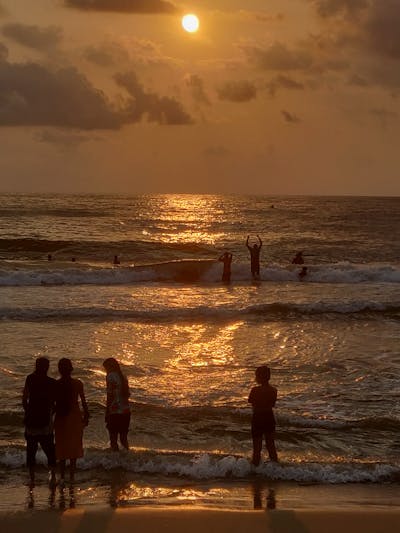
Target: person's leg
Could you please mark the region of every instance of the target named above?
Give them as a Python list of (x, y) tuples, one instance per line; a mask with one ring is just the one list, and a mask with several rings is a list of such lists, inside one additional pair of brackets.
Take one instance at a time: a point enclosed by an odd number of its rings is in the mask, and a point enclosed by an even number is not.
[(119, 433), (121, 445), (126, 449), (129, 450), (128, 435), (130, 421), (130, 417), (131, 417), (130, 413), (125, 413), (120, 416)]
[(36, 455), (38, 448), (38, 441), (36, 436), (29, 435), (25, 435), (26, 441), (26, 454), (27, 466), (29, 471), (30, 479), (30, 486), (33, 487), (35, 482), (35, 475)]
[(261, 458), (262, 442), (262, 436), (254, 435), (253, 433), (253, 451), (252, 464), (256, 466), (258, 466), (260, 462)]
[(278, 458), (275, 445), (274, 438), (274, 433), (266, 433), (265, 438), (266, 447), (271, 461), (278, 462)]
[(127, 436), (128, 434), (128, 432), (123, 431), (125, 432), (120, 432), (120, 440), (121, 444), (125, 449), (129, 450), (129, 445)]
[(75, 474), (76, 466), (76, 459), (70, 459), (70, 483), (74, 483)]
[(67, 460), (63, 459), (59, 461), (60, 471), (60, 481), (61, 485), (64, 485), (65, 481), (65, 477), (66, 461)]
[(48, 435), (41, 436), (40, 440), (40, 444), (47, 458), (49, 471), (49, 485), (53, 487), (56, 483), (56, 463), (55, 450), (54, 439), (52, 434)]
[(113, 451), (117, 451), (119, 450), (118, 443), (118, 432), (109, 430), (110, 444), (110, 446)]

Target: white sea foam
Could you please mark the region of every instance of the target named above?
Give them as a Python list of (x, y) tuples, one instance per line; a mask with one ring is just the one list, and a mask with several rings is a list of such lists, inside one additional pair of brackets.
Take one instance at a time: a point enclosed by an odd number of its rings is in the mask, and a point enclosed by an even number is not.
[[(206, 453), (197, 455), (182, 454), (143, 453), (133, 451), (120, 453), (110, 453), (109, 451), (92, 450), (85, 452), (85, 457), (78, 460), (78, 468), (91, 471), (120, 469), (131, 472), (144, 474), (182, 477), (197, 480), (207, 480), (225, 478), (245, 479), (255, 474), (263, 476), (267, 479), (298, 482), (334, 484), (351, 483), (378, 483), (398, 480), (400, 475), (400, 464), (365, 463), (355, 462), (322, 463), (310, 462), (263, 463), (256, 467), (252, 466), (247, 458), (234, 456), (218, 456)], [(23, 467), (25, 458), (23, 450), (7, 450), (0, 455), (0, 465), (13, 469)], [(46, 465), (44, 454), (39, 451), (37, 459), (38, 464)]]
[[(148, 282), (194, 282), (215, 283), (221, 280), (221, 265), (214, 261), (208, 260), (181, 260), (141, 266), (114, 267), (57, 263), (51, 265), (34, 263), (26, 264), (20, 261), (17, 265), (11, 262), (0, 263), (0, 286), (70, 285), (109, 285), (130, 284)], [(389, 264), (360, 264), (338, 263), (336, 264), (316, 265), (310, 266), (304, 282), (319, 283), (339, 283), (350, 284), (367, 282), (382, 283), (400, 283), (400, 266)], [(277, 264), (261, 268), (261, 281), (290, 282), (298, 282), (298, 267)], [(244, 263), (235, 263), (232, 267), (231, 283), (248, 281), (250, 277), (249, 266)]]

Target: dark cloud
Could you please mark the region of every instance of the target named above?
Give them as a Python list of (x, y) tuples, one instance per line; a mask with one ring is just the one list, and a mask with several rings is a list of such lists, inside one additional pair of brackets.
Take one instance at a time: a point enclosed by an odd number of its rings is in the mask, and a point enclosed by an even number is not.
[(15, 41), (20, 44), (27, 47), (36, 49), (43, 50), (57, 46), (62, 41), (62, 32), (61, 28), (54, 26), (43, 28), (33, 25), (28, 25), (17, 23), (10, 23), (2, 27), (2, 32), (4, 36)]
[(214, 145), (208, 147), (203, 150), (203, 155), (207, 157), (217, 158), (221, 158), (225, 157), (230, 154), (230, 150), (224, 146), (222, 145)]
[(126, 48), (115, 42), (110, 42), (108, 43), (104, 43), (97, 46), (88, 46), (84, 51), (84, 55), (85, 59), (99, 66), (106, 67), (113, 67), (117, 65), (130, 60), (130, 56)]
[(174, 14), (178, 12), (177, 7), (171, 2), (164, 0), (65, 0), (65, 6), (88, 11), (119, 12), (127, 13), (150, 14)]
[(8, 55), (8, 49), (4, 43), (0, 42), (0, 63), (3, 62), (7, 61)]
[(316, 5), (317, 13), (322, 17), (331, 17), (342, 13), (353, 15), (353, 16), (359, 12), (367, 7), (369, 3), (368, 0), (312, 0), (312, 3)]
[(282, 110), (281, 113), (285, 121), (293, 124), (301, 122), (301, 120), (298, 116), (293, 113), (289, 112), (285, 110)]
[(238, 103), (247, 102), (257, 97), (257, 89), (254, 83), (244, 80), (242, 81), (229, 81), (217, 88), (217, 93), (220, 100), (226, 100)]
[(91, 136), (78, 133), (69, 132), (64, 130), (43, 130), (35, 136), (36, 140), (41, 143), (45, 143), (53, 145), (63, 149), (74, 148), (78, 147), (82, 143), (91, 141), (96, 140), (100, 140), (100, 138), (94, 138)]
[(279, 71), (294, 70), (302, 70), (310, 68), (313, 63), (313, 57), (309, 50), (302, 49), (296, 50), (291, 50), (286, 46), (278, 42), (276, 42), (268, 47), (264, 47), (253, 45), (242, 45), (241, 48), (247, 56), (251, 62), (255, 63), (257, 67), (267, 70), (275, 70)]
[(73, 67), (54, 70), (35, 63), (9, 63), (3, 60), (0, 64), (0, 126), (52, 126), (64, 128), (74, 128), (83, 130), (106, 129), (118, 129), (127, 124), (138, 122), (144, 118), (163, 124), (188, 124), (193, 121), (176, 100), (151, 93), (146, 93), (133, 74), (118, 77), (116, 82), (130, 94), (116, 107), (103, 92), (94, 87), (86, 77)]
[(143, 87), (138, 81), (134, 72), (115, 75), (116, 82), (122, 87), (124, 87), (131, 97), (132, 97), (128, 106), (128, 114), (130, 117), (130, 122), (137, 122), (145, 117), (150, 121), (152, 121), (167, 125), (172, 125), (193, 124), (192, 119), (177, 100), (169, 97), (161, 97), (154, 93), (146, 92)]
[(275, 95), (278, 89), (295, 90), (304, 90), (305, 88), (303, 84), (290, 77), (280, 74), (274, 78), (269, 82), (268, 82), (266, 86), (271, 96)]
[(365, 26), (366, 33), (369, 46), (381, 55), (396, 59), (400, 59), (400, 0), (374, 0), (370, 9)]
[(203, 79), (200, 76), (193, 74), (186, 75), (184, 80), (186, 85), (190, 90), (193, 98), (197, 103), (202, 104), (210, 105), (210, 101), (205, 91)]

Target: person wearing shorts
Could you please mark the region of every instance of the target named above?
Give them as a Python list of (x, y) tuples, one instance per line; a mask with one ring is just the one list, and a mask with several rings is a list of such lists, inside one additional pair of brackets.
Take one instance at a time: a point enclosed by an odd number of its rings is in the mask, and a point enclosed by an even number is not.
[(277, 389), (269, 384), (270, 376), (270, 371), (269, 367), (265, 365), (257, 368), (255, 374), (258, 385), (252, 388), (249, 395), (248, 401), (252, 406), (253, 413), (252, 416), (251, 429), (253, 445), (253, 453), (252, 462), (255, 466), (259, 465), (261, 459), (262, 443), (264, 438), (269, 457), (271, 461), (278, 461), (274, 438), (276, 424), (273, 409), (275, 405), (277, 397)]

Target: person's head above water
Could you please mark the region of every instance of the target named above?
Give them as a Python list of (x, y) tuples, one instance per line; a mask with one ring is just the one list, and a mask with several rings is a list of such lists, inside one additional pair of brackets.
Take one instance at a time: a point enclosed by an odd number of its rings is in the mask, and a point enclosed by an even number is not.
[(103, 366), (107, 373), (110, 372), (120, 372), (120, 366), (118, 362), (115, 358), (111, 357), (104, 360), (103, 365)]
[(45, 357), (40, 357), (36, 359), (35, 364), (35, 370), (37, 374), (47, 374), (49, 367), (49, 361), (50, 360)]
[(263, 366), (258, 367), (255, 372), (256, 381), (261, 385), (268, 383), (270, 379), (270, 373), (271, 375), (270, 369), (267, 365), (263, 365)]
[(62, 377), (66, 377), (70, 376), (73, 370), (73, 366), (71, 360), (67, 358), (61, 358), (58, 363), (58, 368), (59, 372)]

